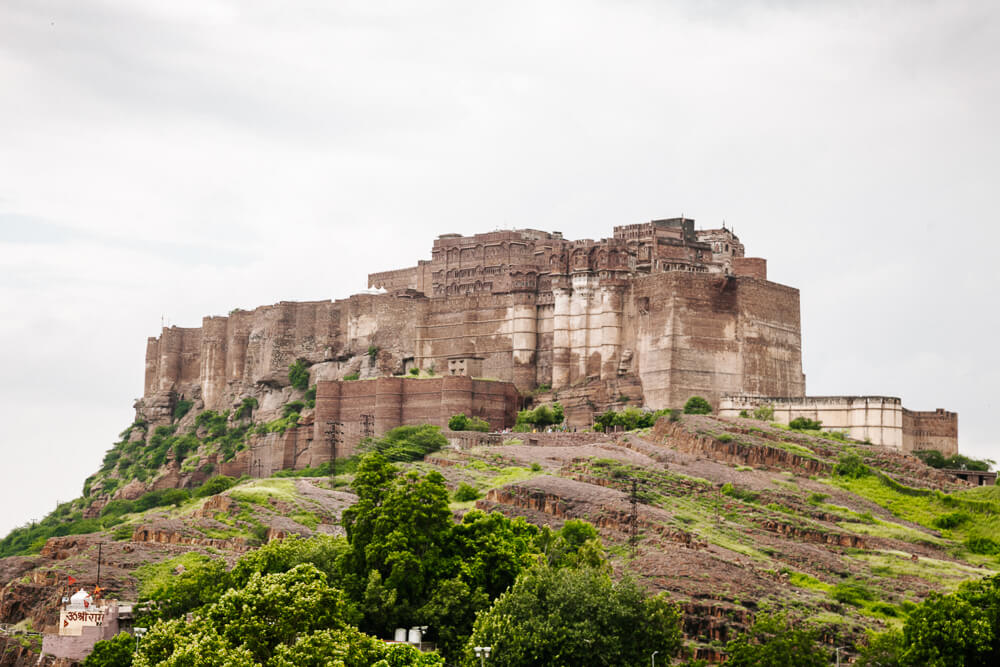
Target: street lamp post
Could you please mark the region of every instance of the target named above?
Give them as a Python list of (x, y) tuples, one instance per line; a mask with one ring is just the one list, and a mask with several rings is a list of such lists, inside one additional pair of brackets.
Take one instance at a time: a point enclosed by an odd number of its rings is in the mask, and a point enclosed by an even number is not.
[(142, 638), (148, 629), (144, 627), (134, 627), (133, 629), (136, 640), (136, 645), (135, 652), (138, 652), (139, 643), (141, 636)]
[(492, 647), (488, 646), (483, 647), (477, 646), (474, 649), (475, 655), (480, 658), (481, 667), (485, 667), (485, 661), (490, 655)]
[(846, 649), (848, 647), (836, 647), (835, 649), (836, 659), (836, 663), (837, 667), (840, 667), (840, 652), (842, 649)]
[(655, 657), (658, 653), (658, 651), (654, 651), (651, 655), (651, 667), (655, 667)]

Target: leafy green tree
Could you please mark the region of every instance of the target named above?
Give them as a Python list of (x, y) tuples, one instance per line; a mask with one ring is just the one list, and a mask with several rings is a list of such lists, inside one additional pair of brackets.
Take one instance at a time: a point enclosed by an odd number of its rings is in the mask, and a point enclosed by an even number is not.
[(121, 632), (111, 639), (97, 642), (92, 652), (83, 662), (83, 667), (130, 667), (133, 662), (133, 652), (135, 648), (135, 641), (131, 635), (125, 632)]
[(302, 636), (292, 645), (283, 644), (278, 647), (273, 658), (268, 665), (272, 667), (327, 667), (332, 665), (347, 667), (368, 667), (372, 665), (383, 665), (387, 667), (431, 667), (444, 665), (443, 659), (439, 655), (422, 653), (410, 645), (388, 644), (366, 635), (353, 628), (335, 630), (323, 630)]
[(418, 615), (424, 623), (433, 629), (433, 633), (437, 640), (438, 649), (446, 656), (459, 656), (468, 638), (477, 614), (490, 606), (490, 596), (481, 588), (472, 588), (469, 583), (459, 576), (438, 583), (430, 598), (420, 609)]
[(568, 519), (559, 531), (551, 531), (548, 527), (542, 528), (537, 540), (548, 564), (554, 567), (587, 567), (597, 569), (608, 567), (605, 560), (606, 554), (595, 528), (588, 522), (577, 519)]
[(326, 535), (315, 535), (309, 538), (291, 536), (281, 540), (275, 540), (242, 556), (228, 575), (230, 587), (242, 588), (256, 572), (263, 575), (286, 572), (301, 564), (310, 564), (325, 574), (329, 583), (336, 585), (341, 577), (339, 561), (347, 551), (347, 542), (343, 537)]
[(902, 665), (902, 656), (904, 648), (902, 631), (897, 629), (883, 633), (870, 635), (867, 644), (857, 647), (859, 654), (855, 666), (860, 667), (898, 667)]
[(448, 425), (449, 429), (453, 431), (468, 431), (489, 432), (490, 426), (488, 422), (480, 418), (473, 416), (468, 418), (463, 412), (450, 417)]
[(565, 416), (563, 406), (557, 402), (550, 405), (541, 405), (531, 410), (523, 410), (519, 412), (517, 416), (516, 425), (521, 426), (527, 426), (531, 425), (543, 428), (550, 425), (562, 423)]
[(712, 414), (712, 409), (711, 404), (705, 399), (699, 396), (692, 396), (685, 404), (683, 410), (685, 414)]
[(1000, 641), (997, 624), (1000, 619), (1000, 577), (995, 576), (988, 579), (964, 584), (955, 594), (945, 595), (933, 593), (910, 613), (903, 627), (904, 664), (932, 667), (974, 667), (1000, 664)]
[(353, 614), (341, 591), (328, 587), (325, 575), (310, 564), (301, 564), (284, 573), (263, 575), (255, 573), (243, 588), (229, 590), (201, 613), (201, 618), (232, 646), (248, 650), (257, 662), (264, 663), (269, 659), (278, 645), (294, 643), (299, 635), (317, 630), (344, 628)]
[(222, 664), (226, 667), (259, 667), (247, 649), (230, 645), (213, 627), (199, 620), (188, 622), (175, 619), (156, 623), (142, 639), (133, 663), (134, 667), (218, 667)]
[(394, 618), (377, 618), (366, 611), (364, 628), (379, 633), (386, 632), (395, 626), (386, 624), (410, 625), (418, 621), (414, 613), (428, 598), (439, 573), (447, 569), (444, 547), (452, 524), (444, 478), (436, 471), (421, 477), (415, 470), (397, 478), (394, 469), (379, 453), (365, 456), (359, 464), (353, 486), (360, 500), (343, 513), (343, 521), (350, 545), (343, 560), (347, 585), (353, 599), (360, 599), (371, 586), (371, 572), (378, 572), (381, 586), (394, 592)]
[(513, 587), (502, 595), (488, 611), (479, 614), (464, 654), (464, 665), (477, 666), (472, 646), (487, 645), (494, 647), (489, 664), (499, 667), (527, 665), (646, 665), (651, 651), (659, 651), (664, 658), (676, 652), (680, 645), (680, 610), (664, 596), (649, 598), (629, 579), (614, 583), (605, 571), (591, 568), (553, 568), (543, 564), (523, 572)]
[(149, 592), (144, 601), (152, 602), (149, 612), (143, 618), (143, 623), (159, 618), (168, 619), (177, 618), (202, 606), (216, 601), (232, 583), (224, 561), (206, 556), (201, 556), (196, 562), (188, 564), (184, 571), (165, 579)]
[(536, 541), (541, 531), (520, 517), (511, 520), (497, 512), (485, 513), (480, 510), (474, 510), (465, 514), (461, 523), (452, 526), (449, 532), (446, 551), (451, 560), (448, 576), (459, 576), (474, 589), (482, 589), (493, 599), (509, 588), (521, 572), (535, 562), (539, 551)]
[(830, 661), (830, 654), (817, 644), (817, 630), (794, 625), (781, 615), (760, 615), (747, 632), (728, 642), (726, 647), (729, 657), (726, 663), (727, 667), (826, 667)]

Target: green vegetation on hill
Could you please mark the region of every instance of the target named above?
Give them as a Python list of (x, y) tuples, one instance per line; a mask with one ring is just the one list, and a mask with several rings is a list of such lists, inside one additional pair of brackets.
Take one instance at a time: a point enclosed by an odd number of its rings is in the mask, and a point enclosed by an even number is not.
[[(674, 651), (680, 642), (679, 608), (664, 597), (648, 598), (631, 582), (612, 583), (596, 529), (584, 521), (568, 520), (558, 532), (496, 513), (468, 512), (459, 523), (453, 522), (443, 477), (438, 473), (401, 472), (376, 451), (360, 459), (352, 485), (359, 501), (343, 513), (346, 538), (320, 535), (307, 539), (290, 538), (270, 543), (241, 557), (230, 571), (221, 559), (191, 554), (140, 569), (143, 617), (137, 622), (152, 625), (133, 664), (190, 664), (192, 644), (231, 665), (328, 664), (308, 651), (320, 650), (325, 661), (340, 650), (357, 656), (344, 664), (363, 665), (380, 658), (368, 636), (390, 636), (394, 627), (430, 626), (428, 637), (449, 662), (472, 665), (470, 638), (478, 613), (483, 620), (478, 631), (499, 646), (525, 646), (559, 637), (566, 648), (593, 631), (609, 635), (580, 654), (579, 664), (645, 664), (646, 650)], [(501, 619), (513, 610), (546, 619), (530, 637)], [(417, 657), (415, 652), (388, 664), (442, 664), (438, 656)], [(514, 664), (512, 655), (494, 664)], [(102, 655), (113, 647), (101, 644)]]
[(683, 412), (686, 414), (702, 414), (706, 415), (712, 413), (711, 405), (707, 400), (700, 396), (693, 396), (688, 399), (683, 408)]
[(987, 460), (981, 460), (973, 459), (957, 453), (949, 457), (944, 457), (940, 451), (934, 450), (920, 450), (913, 453), (926, 464), (934, 468), (940, 469), (942, 468), (975, 471), (989, 471), (992, 461)]
[(600, 432), (612, 431), (614, 427), (620, 427), (626, 431), (652, 427), (661, 416), (672, 414), (672, 410), (666, 409), (655, 411), (641, 410), (633, 406), (621, 411), (609, 410), (594, 418), (594, 430)]
[(468, 431), (489, 432), (490, 426), (488, 422), (480, 418), (473, 416), (468, 418), (463, 412), (450, 417), (448, 424), (448, 428), (453, 431)]
[(308, 389), (309, 373), (308, 367), (304, 359), (298, 359), (289, 366), (288, 378), (291, 386), (304, 392)]
[(560, 424), (564, 421), (564, 411), (563, 406), (557, 402), (550, 405), (541, 405), (533, 409), (519, 411), (516, 420), (515, 426), (513, 430), (526, 432), (532, 430), (532, 428), (544, 428), (551, 425)]
[(181, 489), (165, 489), (151, 491), (134, 500), (116, 499), (109, 502), (102, 508), (97, 517), (83, 519), (83, 511), (87, 505), (86, 499), (80, 498), (60, 505), (44, 519), (14, 529), (0, 541), (0, 557), (31, 554), (39, 552), (48, 538), (93, 533), (110, 530), (122, 523), (125, 515), (144, 512), (153, 508), (181, 505), (192, 497), (203, 497), (224, 491), (237, 481), (231, 478), (220, 476), (208, 480), (192, 492)]

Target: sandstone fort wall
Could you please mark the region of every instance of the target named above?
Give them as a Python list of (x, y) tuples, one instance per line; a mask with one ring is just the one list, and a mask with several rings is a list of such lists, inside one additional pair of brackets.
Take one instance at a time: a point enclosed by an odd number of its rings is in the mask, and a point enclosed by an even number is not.
[(932, 411), (912, 411), (904, 409), (902, 414), (903, 428), (903, 450), (908, 452), (924, 450), (937, 450), (946, 456), (958, 454), (958, 417), (957, 413), (939, 409)]

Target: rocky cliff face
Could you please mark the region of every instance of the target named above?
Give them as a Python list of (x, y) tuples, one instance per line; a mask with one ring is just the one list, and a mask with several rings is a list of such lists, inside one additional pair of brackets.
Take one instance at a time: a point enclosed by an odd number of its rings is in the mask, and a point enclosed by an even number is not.
[(221, 411), (232, 408), (242, 397), (257, 397), (265, 412), (288, 402), (288, 367), (300, 358), (310, 366), (312, 384), (321, 379), (339, 379), (356, 372), (361, 377), (402, 373), (406, 359), (412, 359), (417, 315), (424, 307), (426, 299), (364, 294), (337, 301), (305, 302), (283, 302), (249, 311), (236, 310), (228, 316), (203, 318), (202, 328), (164, 328), (160, 336), (147, 340), (144, 396), (136, 405), (139, 416), (157, 424), (169, 418), (178, 399), (195, 400), (195, 410), (208, 409)]

